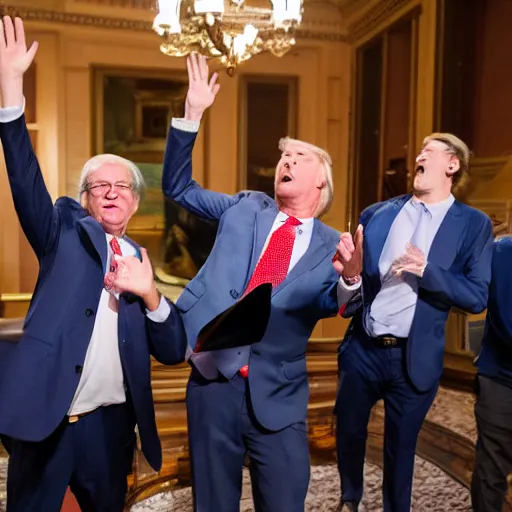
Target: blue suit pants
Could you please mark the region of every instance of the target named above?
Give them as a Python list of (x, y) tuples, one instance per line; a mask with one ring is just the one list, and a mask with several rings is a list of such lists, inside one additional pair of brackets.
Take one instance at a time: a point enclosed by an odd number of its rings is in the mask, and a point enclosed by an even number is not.
[(407, 375), (406, 358), (407, 345), (400, 347), (380, 347), (364, 334), (351, 336), (340, 348), (339, 363), (339, 385), (335, 413), (337, 417), (337, 454), (342, 492), (342, 502), (351, 503), (356, 510), (363, 493), (363, 475), (367, 434), (367, 427), (371, 410), (377, 401), (383, 400), (385, 412), (383, 493), (384, 512), (410, 512), (410, 507), (416, 444), (421, 425), (437, 393), (438, 384), (424, 393), (419, 393), (412, 385)]
[(123, 512), (127, 488), (127, 475), (131, 472), (135, 446), (134, 417), (127, 403), (98, 408), (93, 412), (80, 418), (77, 423), (68, 423), (67, 419), (47, 438), (40, 442), (30, 442), (7, 438), (1, 439), (9, 453), (7, 488), (7, 512), (59, 512), (68, 484), (75, 496), (82, 512)]
[(249, 456), (253, 496), (256, 512), (303, 512), (310, 476), (310, 466), (307, 434), (305, 422), (295, 423), (279, 431), (268, 431), (259, 424), (252, 411), (248, 381), (237, 374), (231, 381), (221, 377), (213, 382), (205, 379), (193, 368), (187, 389), (187, 412), (194, 506), (195, 512), (239, 512), (242, 487), (242, 473), (245, 457)]

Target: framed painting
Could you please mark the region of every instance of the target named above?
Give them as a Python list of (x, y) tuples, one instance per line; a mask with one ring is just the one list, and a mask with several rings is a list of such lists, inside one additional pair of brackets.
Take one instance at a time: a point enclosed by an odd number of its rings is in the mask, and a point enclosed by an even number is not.
[(157, 279), (166, 284), (181, 284), (193, 278), (204, 263), (214, 243), (217, 224), (197, 217), (181, 207), (174, 201), (164, 197), (161, 187), (162, 171), (168, 129), (172, 117), (182, 117), (188, 85), (185, 74), (127, 69), (108, 69), (98, 68), (94, 71), (95, 115), (94, 154), (107, 153), (117, 154), (135, 163), (143, 174), (146, 184), (146, 191), (139, 208), (129, 225), (128, 235), (142, 245), (147, 248), (153, 262)]

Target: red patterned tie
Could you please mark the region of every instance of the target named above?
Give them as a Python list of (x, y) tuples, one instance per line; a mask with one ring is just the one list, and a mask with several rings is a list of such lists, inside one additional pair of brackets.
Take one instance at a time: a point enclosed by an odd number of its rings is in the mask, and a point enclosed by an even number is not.
[[(244, 296), (259, 285), (265, 283), (271, 283), (273, 288), (279, 285), (285, 278), (288, 272), (296, 234), (295, 227), (302, 223), (294, 217), (288, 217), (284, 224), (277, 229), (272, 235), (265, 251), (261, 256), (248, 285), (244, 293)], [(244, 378), (248, 378), (249, 366), (246, 365), (239, 369), (240, 375)]]
[(296, 233), (295, 227), (302, 223), (294, 217), (288, 217), (284, 224), (274, 231), (266, 249), (261, 256), (248, 285), (243, 295), (245, 295), (261, 284), (264, 283), (271, 283), (273, 287), (278, 286), (284, 279), (287, 275), (295, 239)]

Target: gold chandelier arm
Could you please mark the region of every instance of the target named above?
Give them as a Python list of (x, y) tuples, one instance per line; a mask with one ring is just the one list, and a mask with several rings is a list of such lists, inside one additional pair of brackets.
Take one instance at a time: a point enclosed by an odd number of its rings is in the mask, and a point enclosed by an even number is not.
[(228, 47), (224, 42), (224, 36), (221, 23), (216, 17), (213, 24), (209, 24), (205, 22), (205, 26), (207, 34), (216, 50), (220, 52), (223, 55), (229, 56), (231, 52), (231, 48)]

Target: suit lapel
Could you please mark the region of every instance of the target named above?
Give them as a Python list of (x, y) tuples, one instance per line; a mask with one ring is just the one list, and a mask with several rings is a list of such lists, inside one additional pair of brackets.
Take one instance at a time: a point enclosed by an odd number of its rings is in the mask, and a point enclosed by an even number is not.
[(460, 237), (464, 230), (466, 222), (461, 210), (461, 205), (456, 200), (449, 209), (444, 218), (433, 240), (427, 259), (430, 262), (434, 263), (442, 268), (447, 269), (451, 266), (455, 258)]
[[(315, 219), (310, 243), (306, 252), (299, 260), (285, 278), (273, 291), (273, 296), (283, 288), (292, 282), (303, 273), (317, 266), (328, 254), (328, 249), (325, 244), (321, 231), (321, 222)], [(334, 254), (336, 247), (333, 245), (331, 253)]]
[(104, 273), (106, 272), (107, 260), (108, 252), (105, 232), (98, 222), (90, 216), (86, 216), (78, 221), (79, 226), (87, 236), (98, 256), (101, 262)]
[(364, 239), (365, 241), (363, 253), (363, 268), (368, 269), (368, 273), (372, 278), (376, 278), (380, 283), (379, 260), (391, 227), (401, 209), (411, 196), (403, 196), (391, 201), (376, 212), (363, 233), (363, 236), (367, 235)]

